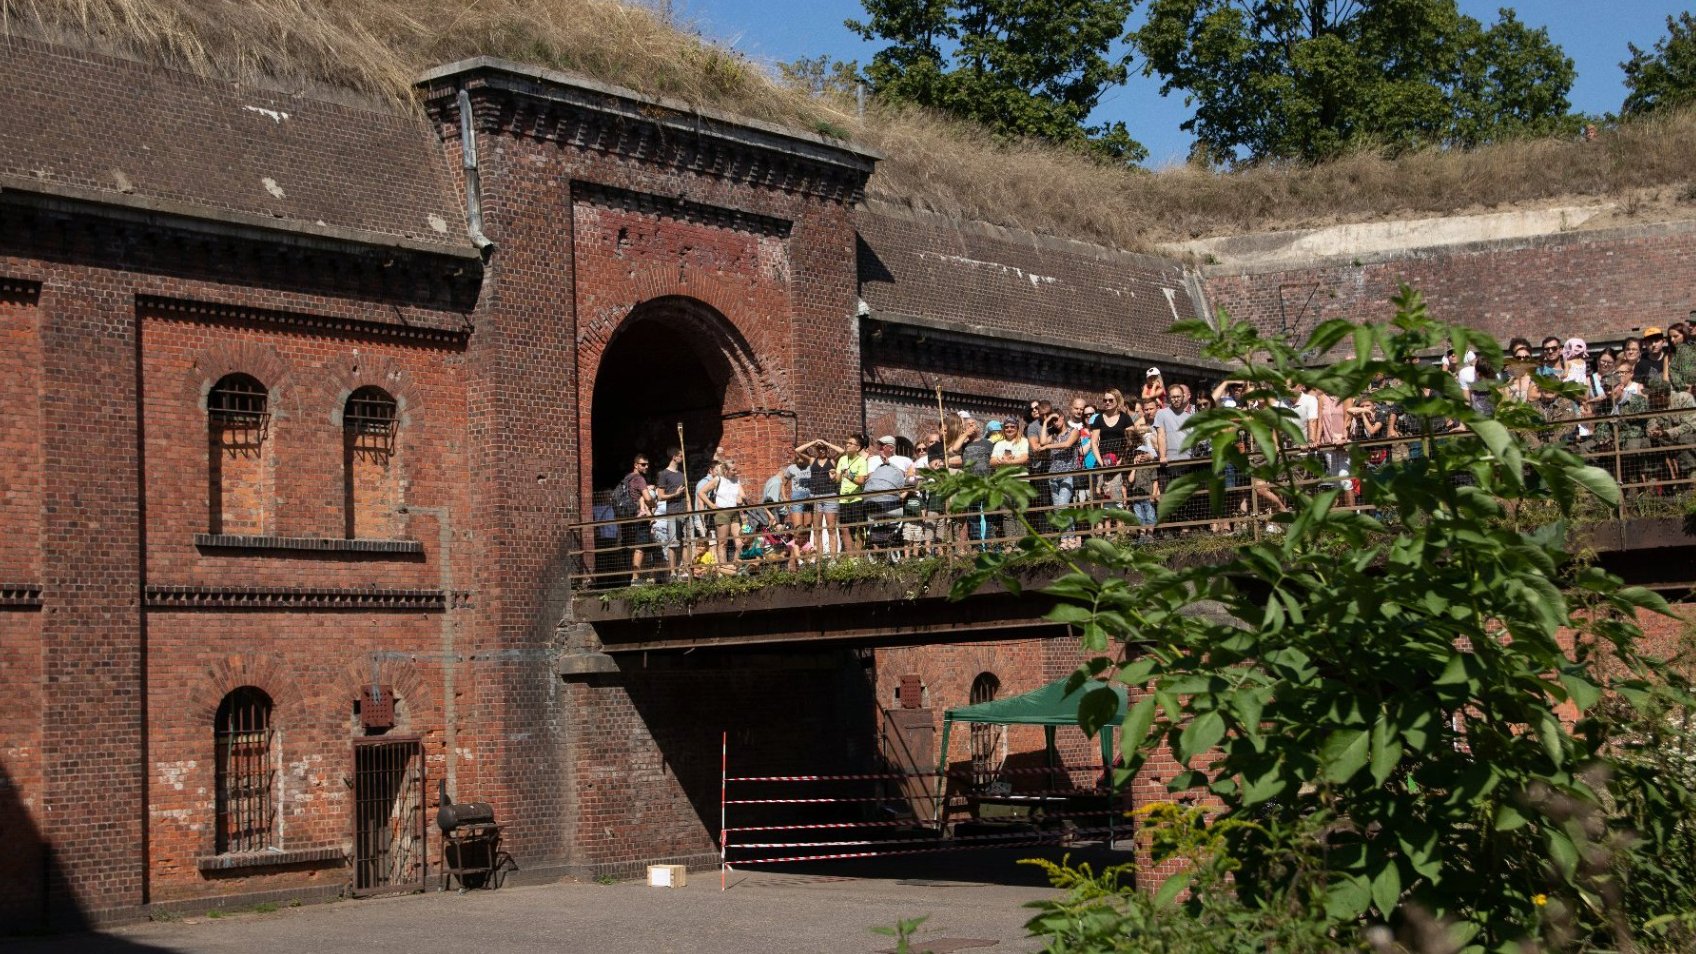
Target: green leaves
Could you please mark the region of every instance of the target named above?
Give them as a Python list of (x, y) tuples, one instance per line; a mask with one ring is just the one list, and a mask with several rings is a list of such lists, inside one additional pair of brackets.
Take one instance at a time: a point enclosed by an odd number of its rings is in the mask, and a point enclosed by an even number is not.
[(1367, 730), (1352, 728), (1334, 730), (1325, 740), (1320, 752), (1325, 778), (1333, 782), (1340, 783), (1347, 782), (1367, 764), (1370, 740)]
[(1177, 752), (1180, 763), (1187, 764), (1193, 759), (1213, 749), (1225, 735), (1225, 723), (1222, 715), (1216, 711), (1207, 711), (1197, 715), (1180, 731)]
[[(1170, 791), (1210, 793), (1221, 807), (1185, 837), (1213, 834), (1223, 854), (1197, 869), (1245, 904), (1290, 895), (1293, 871), (1334, 937), (1347, 939), (1372, 911), (1389, 920), (1408, 896), (1481, 949), (1505, 949), (1535, 935), (1541, 916), (1531, 897), (1556, 896), (1575, 922), (1599, 926), (1600, 865), (1585, 862), (1603, 847), (1648, 843), (1635, 884), (1658, 883), (1642, 871), (1696, 853), (1696, 748), (1664, 763), (1684, 773), (1633, 771), (1624, 753), (1652, 750), (1669, 712), (1696, 699), (1638, 651), (1637, 613), (1668, 611), (1664, 599), (1571, 558), (1563, 515), (1621, 499), (1610, 478), (1554, 443), (1528, 448), (1523, 427), (1544, 428), (1542, 420), (1479, 416), (1441, 369), (1407, 360), (1446, 346), (1494, 348), (1485, 336), (1433, 322), (1417, 293), (1403, 289), (1394, 321), (1371, 326), (1323, 322), (1300, 348), (1228, 317), (1189, 325), (1208, 356), (1227, 363), (1264, 399), (1287, 399), (1293, 381), (1344, 397), (1388, 378), (1375, 396), (1422, 420), (1462, 422), (1466, 432), (1429, 433), (1418, 457), (1385, 461), (1365, 483), (1366, 516), (1348, 510), (1336, 489), (1315, 490), (1301, 456), (1285, 453), (1294, 421), (1268, 408), (1216, 409), (1203, 421), (1213, 445), (1213, 466), (1168, 488), (1161, 509), (1170, 514), (1228, 465), (1289, 505), (1276, 533), (1224, 553), (1216, 563), (1173, 570), (1139, 549), (1099, 535), (1068, 557), (1077, 567), (1044, 591), (1057, 605), (1046, 618), (1072, 627), (1098, 659), (1086, 670), (1139, 689), (1123, 720), (1124, 784), (1170, 748), (1182, 770), (1165, 780)], [(1110, 718), (1107, 700), (1091, 695), (1080, 714), (1085, 730), (1096, 731)], [(1635, 791), (1631, 818), (1611, 816), (1622, 784)], [(1347, 352), (1323, 368), (1308, 366), (1312, 351)], [(1244, 433), (1265, 458), (1238, 451), (1233, 433)], [(1615, 727), (1623, 717), (1647, 727), (1623, 738)], [(1696, 890), (1667, 887), (1668, 893), (1696, 907)], [(993, 576), (1002, 566), (986, 559), (972, 571)]]
[[(1162, 93), (1183, 92), (1196, 111), (1185, 125), (1210, 160), (1221, 163), (1272, 158), (1318, 160), (1361, 146), (1402, 149), (1451, 144), (1470, 146), (1512, 136), (1548, 134), (1571, 127), (1567, 95), (1574, 78), (1573, 64), (1543, 30), (1527, 28), (1507, 10), (1490, 26), (1459, 12), (1453, 0), (1342, 4), (1305, 0), (1151, 0), (1145, 24), (1129, 37), (1145, 61), (1144, 72), (1162, 76)], [(1309, 341), (1329, 346), (1344, 337), (1338, 326), (1323, 327)]]
[(1023, 0), (1015, 5), (999, 0), (861, 0), (868, 18), (847, 21), (847, 26), (866, 40), (887, 42), (865, 70), (865, 79), (876, 95), (889, 102), (911, 103), (977, 123), (1010, 140), (1034, 138), (1071, 146), (1108, 161), (1133, 165), (1146, 157), (1146, 148), (1132, 139), (1122, 122), (1090, 127), (1085, 122), (1105, 91), (1128, 78), (1129, 55), (1114, 51), (1135, 0)]

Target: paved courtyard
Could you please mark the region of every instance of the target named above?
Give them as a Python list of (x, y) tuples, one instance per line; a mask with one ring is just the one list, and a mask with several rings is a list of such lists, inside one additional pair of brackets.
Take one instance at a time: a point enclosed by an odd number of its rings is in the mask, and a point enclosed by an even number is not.
[(872, 933), (869, 928), (927, 914), (916, 951), (1033, 952), (1041, 944), (1024, 936), (1025, 901), (1053, 895), (1039, 870), (1014, 863), (1032, 849), (937, 856), (920, 863), (790, 871), (732, 872), (730, 890), (721, 893), (717, 872), (696, 872), (685, 889), (652, 889), (641, 883), (600, 884), (568, 882), (485, 891), (335, 902), (216, 918), (196, 917), (117, 928), (101, 934), (0, 941), (0, 954), (248, 954), (465, 952), (472, 954), (551, 954), (574, 951), (641, 954), (867, 954), (894, 949), (893, 939)]

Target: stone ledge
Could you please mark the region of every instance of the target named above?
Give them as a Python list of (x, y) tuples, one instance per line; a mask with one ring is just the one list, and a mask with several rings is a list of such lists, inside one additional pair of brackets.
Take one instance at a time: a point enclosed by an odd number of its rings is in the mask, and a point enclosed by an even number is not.
[(199, 533), (194, 535), (194, 546), (203, 549), (232, 550), (268, 550), (298, 552), (326, 552), (419, 555), (423, 553), (423, 543), (412, 540), (323, 538)]
[(318, 848), (237, 853), (200, 857), (196, 859), (196, 867), (202, 872), (226, 871), (230, 870), (274, 867), (327, 862), (345, 863), (346, 859), (342, 851), (336, 848)]
[(556, 673), (563, 679), (600, 674), (616, 673), (620, 671), (618, 663), (608, 654), (597, 652), (571, 653), (561, 656), (556, 663)]

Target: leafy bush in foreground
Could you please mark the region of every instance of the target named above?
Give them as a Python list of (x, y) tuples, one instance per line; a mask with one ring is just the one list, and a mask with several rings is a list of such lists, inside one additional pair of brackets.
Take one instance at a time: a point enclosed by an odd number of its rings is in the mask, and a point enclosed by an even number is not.
[[(1190, 921), (1262, 916), (1294, 906), (1333, 943), (1362, 943), (1368, 926), (1466, 951), (1631, 947), (1634, 937), (1679, 930), (1696, 910), (1690, 858), (1693, 779), (1645, 756), (1644, 740), (1692, 703), (1681, 679), (1641, 651), (1637, 612), (1669, 612), (1659, 596), (1568, 558), (1562, 519), (1522, 532), (1511, 519), (1523, 502), (1546, 501), (1563, 518), (1587, 497), (1615, 507), (1621, 493), (1605, 472), (1586, 465), (1559, 441), (1526, 437), (1548, 429), (1532, 407), (1504, 405), (1493, 418), (1475, 413), (1443, 370), (1415, 359), (1447, 347), (1501, 353), (1485, 335), (1432, 321), (1417, 294), (1403, 290), (1394, 322), (1376, 327), (1329, 321), (1298, 347), (1231, 320), (1180, 325), (1252, 384), (1249, 398), (1286, 398), (1296, 383), (1344, 397), (1388, 381), (1375, 395), (1428, 422), (1419, 452), (1366, 473), (1358, 511), (1339, 507), (1339, 489), (1312, 486), (1320, 467), (1297, 451), (1302, 436), (1291, 413), (1266, 404), (1208, 411), (1190, 421), (1195, 437), (1212, 441), (1212, 467), (1174, 482), (1161, 501), (1162, 517), (1220, 492), (1227, 470), (1268, 484), (1289, 510), (1275, 518), (1281, 531), (1243, 546), (1224, 565), (1171, 570), (1156, 557), (1098, 536), (1067, 557), (1073, 569), (1044, 591), (1058, 602), (1048, 618), (1073, 626), (1096, 657), (1075, 678), (1099, 673), (1142, 690), (1123, 721), (1121, 785), (1140, 772), (1151, 753), (1168, 747), (1187, 768), (1167, 784), (1172, 793), (1217, 804), (1210, 823), (1232, 872), (1228, 882), (1195, 863), (1148, 900), (1122, 898), (1109, 935), (1148, 951), (1175, 922), (1138, 917), (1189, 892)], [(952, 479), (949, 489), (966, 500), (1026, 502), (1029, 487), (1006, 475)], [(1101, 912), (1083, 909), (1077, 925), (1042, 922), (1062, 951), (1118, 950), (1085, 924)], [(961, 595), (1047, 544), (1031, 535), (1017, 554), (986, 553), (956, 588)], [(1085, 729), (1100, 728), (1114, 710), (1112, 693), (1100, 689), (1083, 703)], [(1303, 360), (1352, 340), (1354, 356), (1319, 369)]]

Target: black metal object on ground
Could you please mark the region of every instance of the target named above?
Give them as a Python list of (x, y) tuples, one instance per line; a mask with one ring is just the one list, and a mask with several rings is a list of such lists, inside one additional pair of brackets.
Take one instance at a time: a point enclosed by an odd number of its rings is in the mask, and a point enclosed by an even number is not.
[(492, 805), (480, 802), (454, 803), (448, 793), (444, 780), (439, 782), (439, 805), (437, 823), (443, 834), (441, 890), (448, 890), (456, 880), (461, 890), (485, 887), (492, 889), (500, 886), (502, 872), (513, 866), (510, 857), (501, 850), (502, 826), (496, 823)]

